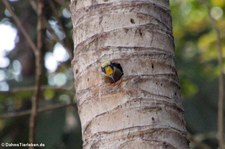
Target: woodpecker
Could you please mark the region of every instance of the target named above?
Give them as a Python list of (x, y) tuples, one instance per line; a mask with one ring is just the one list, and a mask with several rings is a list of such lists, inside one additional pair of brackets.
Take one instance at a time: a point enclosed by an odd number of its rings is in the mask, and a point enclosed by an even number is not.
[(115, 82), (119, 80), (122, 76), (123, 75), (123, 71), (121, 65), (118, 63), (114, 63), (110, 61), (106, 61), (102, 63), (101, 68), (102, 71), (106, 77), (111, 78), (112, 81)]

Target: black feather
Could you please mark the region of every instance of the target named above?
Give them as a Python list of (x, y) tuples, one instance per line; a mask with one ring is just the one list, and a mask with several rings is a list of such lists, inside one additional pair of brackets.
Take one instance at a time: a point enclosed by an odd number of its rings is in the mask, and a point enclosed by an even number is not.
[(120, 64), (118, 63), (112, 63), (112, 65), (119, 69), (120, 69), (120, 70), (123, 74), (123, 70)]

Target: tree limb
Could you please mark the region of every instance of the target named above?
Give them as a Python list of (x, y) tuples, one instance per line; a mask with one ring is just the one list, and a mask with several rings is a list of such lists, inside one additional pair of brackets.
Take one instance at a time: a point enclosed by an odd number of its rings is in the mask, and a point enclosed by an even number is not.
[(217, 131), (219, 147), (221, 149), (225, 148), (224, 147), (224, 74), (223, 61), (223, 57), (221, 40), (221, 34), (219, 29), (217, 25), (216, 26), (216, 21), (212, 16), (210, 12), (210, 7), (208, 3), (207, 2), (208, 14), (208, 15), (210, 19), (212, 26), (215, 31), (216, 35), (216, 42), (218, 57), (218, 61), (220, 72), (220, 74), (218, 82), (219, 91), (218, 96), (218, 109), (217, 126), (218, 126)]
[[(38, 111), (36, 112), (40, 113), (54, 110), (62, 108), (70, 107), (71, 106), (75, 106), (76, 108), (76, 103), (69, 103), (67, 104), (58, 104), (47, 106), (48, 107), (38, 109)], [(0, 118), (3, 119), (14, 118), (24, 116), (30, 115), (31, 114), (31, 110), (26, 110), (24, 111), (16, 112), (12, 112), (0, 115)]]
[[(35, 90), (35, 86), (30, 86), (28, 87), (23, 87), (10, 89), (9, 91), (0, 91), (1, 94), (14, 93), (20, 92), (33, 91)], [(69, 91), (73, 89), (73, 86), (63, 86), (61, 87), (49, 86), (44, 85), (42, 86), (41, 87), (42, 92), (44, 90), (54, 90), (65, 91)]]
[[(41, 52), (43, 45), (42, 40), (43, 42), (43, 35), (42, 31), (43, 27), (43, 16), (44, 0), (40, 0), (38, 1), (37, 2), (37, 12), (38, 17), (37, 28), (37, 49), (34, 54), (35, 54), (35, 64), (36, 68), (35, 79), (36, 85), (34, 94), (32, 100), (32, 106), (30, 119), (29, 132), (29, 143), (35, 143), (35, 134), (38, 108), (38, 105), (41, 92), (41, 75), (42, 71), (41, 64)], [(30, 149), (34, 149), (34, 147), (32, 146), (28, 148)]]

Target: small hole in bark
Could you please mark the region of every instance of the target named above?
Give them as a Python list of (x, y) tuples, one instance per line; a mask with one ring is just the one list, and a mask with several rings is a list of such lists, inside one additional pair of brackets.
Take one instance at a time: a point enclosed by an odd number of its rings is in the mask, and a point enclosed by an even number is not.
[(77, 74), (79, 72), (77, 68), (75, 72)]
[(163, 142), (163, 145), (165, 149), (168, 148), (168, 144), (165, 142)]
[(152, 117), (152, 121), (155, 121), (155, 119), (156, 118)]
[(135, 22), (133, 18), (131, 18), (130, 21), (132, 24), (135, 24)]
[(160, 85), (163, 86), (162, 82)]
[(175, 91), (174, 95), (176, 96), (177, 94)]
[(141, 30), (139, 30), (139, 35), (142, 36), (143, 34)]
[(154, 64), (153, 63), (151, 67), (152, 67), (153, 70), (154, 68)]
[(127, 33), (129, 30), (130, 29), (124, 28), (125, 33)]
[(87, 81), (89, 81), (89, 78), (87, 78)]

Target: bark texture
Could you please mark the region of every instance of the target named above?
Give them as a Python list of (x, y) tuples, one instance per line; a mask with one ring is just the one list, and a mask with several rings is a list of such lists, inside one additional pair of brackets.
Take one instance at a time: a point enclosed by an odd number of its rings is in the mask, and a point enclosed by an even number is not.
[[(83, 149), (155, 149), (159, 148), (178, 149), (189, 149), (186, 133), (179, 83), (174, 61), (174, 43), (172, 33), (172, 26), (168, 0), (71, 0), (71, 6), (73, 29), (74, 50), (73, 69), (74, 73), (77, 103), (82, 126), (83, 144)], [(121, 80), (115, 83), (105, 82), (100, 68), (101, 64), (104, 60), (120, 63), (123, 68), (124, 74)]]

